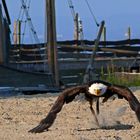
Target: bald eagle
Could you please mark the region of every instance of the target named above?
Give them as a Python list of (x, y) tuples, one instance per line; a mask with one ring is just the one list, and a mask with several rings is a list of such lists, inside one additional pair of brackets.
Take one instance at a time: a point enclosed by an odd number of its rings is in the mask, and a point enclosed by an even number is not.
[(46, 130), (48, 130), (48, 128), (52, 126), (53, 123), (57, 116), (57, 112), (58, 114), (61, 110), (64, 104), (67, 103), (65, 104), (72, 102), (75, 98), (75, 97), (81, 93), (83, 93), (85, 97), (85, 99), (89, 102), (89, 106), (91, 111), (95, 118), (98, 125), (99, 125), (98, 120), (96, 116), (95, 112), (92, 106), (93, 103), (96, 99), (96, 109), (98, 114), (99, 112), (99, 98), (102, 97), (103, 97), (103, 103), (105, 102), (111, 97), (116, 94), (116, 96), (117, 94), (119, 99), (123, 99), (123, 98), (127, 100), (131, 108), (136, 114), (138, 120), (140, 123), (140, 104), (138, 100), (134, 95), (129, 88), (123, 86), (117, 85), (112, 84), (104, 81), (98, 80), (96, 80), (89, 83), (89, 84), (72, 87), (65, 89), (58, 97), (48, 114), (47, 117), (42, 120), (41, 121), (39, 125), (29, 131), (29, 132), (34, 133), (40, 133)]

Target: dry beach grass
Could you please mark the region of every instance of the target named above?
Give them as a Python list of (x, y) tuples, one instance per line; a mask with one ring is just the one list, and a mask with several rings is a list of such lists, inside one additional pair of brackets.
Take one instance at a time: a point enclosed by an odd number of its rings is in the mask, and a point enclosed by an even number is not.
[[(3, 99), (2, 97), (0, 100), (0, 139), (3, 140), (127, 140), (140, 140), (140, 123), (138, 123), (137, 119), (134, 112), (130, 110), (128, 103), (124, 100), (111, 100), (104, 104), (101, 104), (100, 109), (101, 107), (101, 112), (99, 116), (99, 121), (102, 128), (97, 128), (96, 124), (90, 111), (88, 103), (84, 101), (75, 101), (69, 104), (64, 106), (62, 110), (59, 114), (55, 122), (51, 128), (46, 132), (40, 134), (36, 134), (28, 133), (28, 130), (32, 128), (37, 125), (42, 118), (44, 118), (56, 99), (58, 95), (50, 94), (44, 94), (46, 95), (26, 96), (14, 97)], [(140, 101), (140, 90), (136, 89), (134, 93)]]

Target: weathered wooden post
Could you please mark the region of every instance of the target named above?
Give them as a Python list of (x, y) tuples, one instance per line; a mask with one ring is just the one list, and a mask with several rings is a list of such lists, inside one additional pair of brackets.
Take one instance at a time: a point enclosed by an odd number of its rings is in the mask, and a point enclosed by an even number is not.
[(7, 24), (7, 20), (8, 19), (4, 18), (4, 27), (3, 31), (4, 39), (4, 49), (3, 47), (4, 51), (4, 64), (7, 65), (8, 65), (9, 61), (9, 49), (11, 45), (10, 35), (11, 31), (10, 32), (9, 24)]
[(128, 33), (127, 31), (128, 37), (129, 41), (131, 38), (131, 29), (132, 28), (128, 27)]
[[(2, 0), (3, 9), (2, 11), (2, 7), (0, 3), (0, 64), (2, 64), (6, 65), (8, 62), (8, 49), (10, 48), (8, 48), (10, 44), (10, 33), (9, 26), (11, 23), (10, 17), (8, 11), (7, 6), (5, 0)], [(4, 12), (4, 15), (7, 17), (3, 17), (3, 13), (1, 12)]]
[(2, 0), (3, 7), (5, 12), (6, 18), (9, 25), (11, 24), (11, 22), (8, 10), (7, 5), (5, 0)]
[(129, 27), (128, 26), (127, 31), (125, 34), (125, 38), (126, 36), (129, 41), (131, 38), (131, 28)]
[(18, 20), (14, 22), (14, 44), (20, 44), (21, 42), (21, 22), (22, 21)]
[[(79, 16), (78, 18), (78, 13), (75, 14), (74, 25), (74, 40), (78, 41), (79, 39), (79, 31), (78, 20)], [(77, 46), (77, 45), (76, 44), (76, 46)]]
[(90, 57), (89, 63), (85, 72), (84, 78), (83, 79), (83, 83), (87, 83), (92, 80), (93, 80), (93, 77), (96, 78), (94, 74), (95, 74), (94, 71), (94, 67), (93, 67), (95, 59), (96, 53), (98, 49), (99, 43), (102, 33), (105, 22), (103, 21), (102, 20), (100, 27), (97, 37), (95, 43), (92, 54), (91, 55), (91, 59)]
[(14, 21), (14, 29), (13, 36), (14, 44), (17, 44), (17, 21)]
[(89, 62), (90, 65), (93, 66), (94, 61), (96, 54), (96, 53), (98, 49), (99, 43), (103, 29), (105, 23), (106, 22), (102, 21), (100, 27), (97, 37), (95, 43), (93, 50), (93, 52), (91, 56), (91, 58)]
[(17, 44), (21, 44), (21, 21), (19, 20), (17, 20)]
[[(106, 27), (104, 25), (103, 32), (103, 41), (106, 42)], [(106, 45), (103, 46), (106, 47)]]
[(47, 46), (48, 56), (48, 60), (49, 72), (52, 73), (53, 76), (55, 81), (55, 85), (58, 86), (59, 86), (59, 72), (58, 67), (57, 52), (56, 36), (56, 28), (55, 13), (55, 0), (46, 0), (46, 11), (47, 15), (46, 13), (47, 17)]
[(4, 62), (4, 58), (3, 54), (4, 56), (3, 51), (3, 46), (4, 48), (3, 43), (4, 43), (3, 40), (3, 22), (2, 11), (2, 7), (0, 3), (0, 64), (3, 64)]

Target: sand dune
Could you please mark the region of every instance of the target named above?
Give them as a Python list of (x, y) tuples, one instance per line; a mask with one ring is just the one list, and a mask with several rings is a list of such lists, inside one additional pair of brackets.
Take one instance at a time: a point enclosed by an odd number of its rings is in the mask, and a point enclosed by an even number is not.
[[(46, 95), (28, 96), (23, 96), (15, 97), (4, 99), (0, 99), (0, 140), (140, 140), (140, 123), (138, 122), (134, 112), (129, 108), (127, 101), (123, 100), (117, 100), (117, 99), (113, 101), (111, 100), (104, 104), (101, 103), (101, 112), (98, 118), (99, 118), (100, 128), (97, 127), (89, 108), (89, 104), (84, 101), (75, 101), (71, 103), (64, 106), (61, 112), (58, 116), (55, 122), (51, 128), (46, 132), (39, 134), (34, 134), (28, 133), (28, 130), (32, 128), (37, 125), (42, 118), (44, 118), (56, 99), (58, 95), (50, 94), (44, 94)], [(136, 97), (140, 100), (140, 90), (134, 88)]]

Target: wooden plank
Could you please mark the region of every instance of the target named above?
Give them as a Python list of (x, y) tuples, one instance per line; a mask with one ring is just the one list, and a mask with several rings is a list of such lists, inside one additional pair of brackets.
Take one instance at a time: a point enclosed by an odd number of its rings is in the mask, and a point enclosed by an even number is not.
[[(75, 47), (68, 45), (64, 45), (66, 46), (62, 46), (58, 48), (59, 50), (67, 52), (78, 51), (91, 51), (94, 49), (92, 47), (94, 46), (81, 46)], [(105, 49), (104, 48), (112, 49), (125, 50), (136, 51), (140, 51), (140, 46), (131, 46), (133, 47), (129, 46), (113, 46), (109, 47), (105, 46), (107, 47), (101, 47), (97, 48), (100, 50), (100, 48), (103, 49), (101, 48)]]
[(65, 79), (77, 78), (79, 76), (75, 75), (71, 75), (73, 76), (67, 75), (69, 76), (63, 76), (60, 78)]
[(83, 58), (89, 58), (91, 54), (87, 53), (71, 52), (58, 52), (58, 58), (60, 59), (61, 58), (65, 59), (72, 58), (82, 59)]
[(114, 53), (118, 53), (127, 54), (138, 55), (139, 52), (135, 51), (124, 50), (120, 49), (122, 50), (117, 49), (107, 48), (99, 48), (99, 50), (104, 51), (113, 52)]
[(18, 50), (28, 52), (29, 52), (33, 51), (31, 52), (36, 51), (34, 52), (39, 51), (44, 51), (44, 53), (46, 49), (44, 47), (40, 48), (27, 48), (29, 49), (25, 48), (21, 47), (22, 48), (16, 47), (12, 48), (11, 46), (11, 51), (15, 51)]
[(45, 57), (41, 56), (33, 56), (25, 55), (21, 55), (19, 57), (21, 62), (22, 61), (35, 61), (44, 60)]
[(13, 44), (12, 43), (11, 48), (16, 49), (22, 48), (23, 49), (35, 49), (44, 48), (45, 50), (45, 47), (46, 43), (42, 43), (38, 44)]
[[(140, 39), (128, 39), (126, 40), (109, 41), (101, 41), (100, 40), (99, 45), (104, 46), (104, 45), (109, 46), (121, 46), (132, 45), (136, 45), (140, 46)], [(57, 45), (60, 46), (72, 46), (76, 45), (76, 44), (80, 46), (81, 44), (81, 40), (68, 40), (64, 41), (57, 41)], [(24, 48), (28, 48), (26, 49), (31, 48), (38, 48), (38, 46), (39, 46), (43, 47), (47, 45), (46, 43), (44, 44), (45, 43), (41, 43), (39, 44), (22, 44), (20, 45)], [(87, 40), (82, 40), (82, 43), (84, 43), (84, 45), (89, 46), (91, 46), (95, 44), (95, 41)], [(13, 44), (12, 46), (17, 46)]]
[(5, 0), (2, 0), (2, 2), (4, 9), (8, 22), (8, 24), (11, 24), (11, 22), (8, 10)]
[[(75, 62), (78, 66), (84, 63), (85, 66), (85, 62), (87, 66), (87, 63), (88, 59), (84, 59), (80, 60), (75, 59), (71, 60), (66, 59), (64, 60), (59, 60), (59, 64), (61, 65), (65, 64), (63, 65), (67, 65), (67, 67), (76, 69), (74, 68), (75, 64)], [(131, 58), (127, 57), (117, 58), (118, 57), (114, 58), (113, 58), (107, 57), (109, 58), (96, 58), (95, 61), (98, 61), (102, 63), (102, 62), (105, 63), (107, 62), (105, 61), (123, 61), (121, 62), (125, 61), (128, 62), (126, 61), (130, 62), (129, 61), (133, 62), (136, 58), (135, 57), (129, 57)], [(44, 62), (47, 63), (47, 59), (43, 60), (31, 61), (26, 61), (16, 62), (12, 61), (11, 63), (18, 63), (21, 64), (19, 63), (23, 64), (26, 63), (24, 64), (38, 63), (42, 63), (44, 66)], [(138, 56), (137, 59), (139, 60), (140, 60), (140, 59)], [(74, 62), (74, 66), (72, 65)]]
[[(77, 47), (76, 47), (72, 45), (59, 45), (57, 48), (62, 51), (67, 51), (65, 52), (74, 51), (92, 51), (93, 48), (92, 45), (88, 46), (89, 45), (80, 46), (80, 45)], [(39, 46), (31, 44), (24, 45), (26, 44), (21, 44), (21, 47), (17, 46), (13, 47), (13, 45), (11, 48), (12, 50), (19, 49), (19, 48), (24, 51), (30, 51), (28, 50), (33, 51), (46, 50), (46, 49), (43, 44), (39, 45), (43, 47), (39, 48)], [(114, 49), (118, 49), (122, 50), (120, 49), (125, 50), (138, 51), (140, 50), (140, 46), (131, 46), (127, 44), (127, 45), (118, 44), (120, 45), (118, 46), (114, 45), (108, 46), (110, 47), (106, 46), (105, 48), (107, 47), (111, 49), (111, 48)], [(103, 46), (102, 48), (104, 48)]]
[[(105, 46), (104, 45), (108, 46), (107, 45), (109, 46), (112, 45), (129, 45), (127, 44), (131, 45), (135, 45), (138, 44), (136, 45), (140, 44), (140, 39), (127, 39), (125, 40), (110, 41), (101, 41), (100, 40), (99, 45)], [(57, 42), (57, 44), (62, 45), (77, 45), (75, 44), (80, 45), (81, 45), (81, 41), (79, 40), (80, 41), (74, 40), (67, 40), (65, 41), (61, 41)], [(86, 45), (94, 45), (95, 43), (95, 39), (94, 41), (88, 40), (82, 40), (82, 42)]]
[[(140, 50), (140, 47), (124, 47), (124, 50), (123, 47), (99, 47), (98, 49), (97, 56), (102, 57), (102, 56), (106, 57), (104, 56), (110, 57), (114, 55), (110, 53), (102, 53), (105, 52), (111, 52), (117, 54), (117, 56), (134, 56), (138, 54)], [(70, 48), (66, 48), (63, 50), (68, 50), (70, 49), (70, 51), (65, 51), (67, 52), (60, 52), (59, 50), (58, 54), (58, 58), (73, 58), (71, 57), (78, 58), (82, 58), (86, 57), (89, 58), (90, 56), (90, 54), (88, 52), (91, 52), (92, 50), (91, 48), (87, 48), (87, 49), (82, 47), (68, 47)], [(36, 50), (28, 49), (30, 50), (20, 49), (21, 50), (17, 49), (11, 49), (10, 51), (10, 55), (19, 54), (17, 53), (25, 55), (32, 54), (42, 55), (44, 54), (44, 50), (38, 51), (40, 50)], [(77, 50), (81, 51), (80, 53), (78, 52), (74, 52), (75, 48), (79, 48), (75, 50)], [(72, 52), (71, 52), (72, 50), (74, 51)], [(73, 49), (71, 50), (71, 48)], [(81, 52), (83, 51), (83, 53)], [(89, 51), (87, 52), (85, 51)], [(47, 58), (47, 55), (46, 56)], [(62, 51), (63, 49), (62, 50), (61, 50)]]
[[(126, 56), (130, 57), (131, 55), (131, 57), (137, 55), (137, 50), (138, 52), (140, 47), (125, 47), (124, 48), (125, 49), (129, 48), (127, 49), (129, 50), (121, 50), (124, 49), (121, 47), (100, 47), (97, 53), (97, 57), (111, 57), (115, 55), (112, 53), (116, 53), (114, 54), (119, 57)], [(91, 47), (86, 49), (85, 47), (83, 50), (83, 47), (78, 47), (78, 50), (79, 48), (81, 52), (74, 51), (74, 52), (69, 51), (67, 52), (63, 52), (59, 51), (58, 53), (58, 57), (59, 59), (62, 58), (66, 59), (73, 58), (75, 59), (76, 58), (78, 59), (89, 58), (91, 54), (90, 52), (92, 51)], [(42, 51), (35, 51), (31, 49), (24, 50), (23, 48), (23, 50), (21, 49), (22, 50), (17, 49), (13, 49), (10, 51), (10, 55), (18, 55), (18, 54), (21, 55), (27, 55), (27, 57), (31, 55), (33, 55), (37, 57), (39, 56), (43, 56), (44, 58), (44, 53), (43, 49)], [(76, 50), (74, 49), (76, 48), (72, 47), (73, 50)], [(84, 50), (88, 50), (88, 52), (87, 52)], [(14, 56), (10, 56), (12, 57)], [(117, 49), (118, 48), (120, 49)], [(132, 50), (134, 51), (131, 51)]]
[(3, 47), (4, 47), (3, 44), (3, 20), (2, 11), (2, 7), (0, 3), (0, 64), (3, 64), (4, 62), (4, 56), (3, 52), (4, 54)]
[(9, 63), (10, 63), (13, 64), (11, 63), (16, 64), (41, 64), (45, 65), (43, 64), (48, 62), (48, 60), (46, 59), (44, 60), (35, 60), (27, 61), (23, 60), (17, 61), (10, 60)]
[[(97, 53), (96, 57), (115, 57), (113, 56), (122, 57), (134, 57), (138, 54), (137, 53), (136, 51), (130, 52), (130, 50), (128, 54), (128, 51), (121, 51), (121, 53), (117, 50), (115, 49), (113, 52), (115, 53), (109, 52), (108, 53), (109, 50), (110, 51), (110, 49), (108, 50), (109, 49), (107, 49), (103, 51), (106, 51), (106, 52), (102, 52), (102, 51), (98, 52)], [(20, 57), (21, 55), (21, 60), (27, 57), (28, 59), (28, 56), (31, 61), (33, 58), (33, 61), (36, 57), (36, 60), (40, 59), (47, 58), (47, 55), (43, 53), (37, 52), (26, 52), (20, 51), (22, 52), (16, 51), (18, 52), (13, 51), (15, 52), (10, 52), (10, 58), (17, 57), (17, 56)], [(77, 53), (79, 52), (75, 53), (68, 52), (66, 53), (58, 53), (58, 59), (60, 60), (64, 59), (62, 60), (68, 59), (66, 60), (71, 59), (71, 60), (75, 59), (89, 59), (91, 55), (91, 53), (87, 52), (89, 53), (84, 52), (86, 53)], [(112, 50), (111, 48), (111, 50), (111, 52)]]

